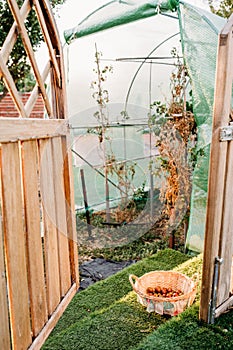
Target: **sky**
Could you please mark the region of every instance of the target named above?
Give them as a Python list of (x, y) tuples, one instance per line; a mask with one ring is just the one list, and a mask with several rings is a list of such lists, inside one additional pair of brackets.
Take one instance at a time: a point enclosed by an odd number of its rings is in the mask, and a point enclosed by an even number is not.
[[(135, 57), (145, 57), (157, 46), (164, 40), (168, 39), (170, 36), (179, 31), (178, 25), (178, 21), (165, 17), (161, 15), (155, 16), (126, 25), (116, 27), (108, 30), (75, 40), (70, 46), (66, 45), (64, 39), (63, 34), (64, 30), (69, 29), (75, 26), (94, 10), (107, 2), (107, 0), (66, 0), (66, 4), (62, 5), (56, 18), (57, 25), (60, 33), (61, 40), (64, 45), (65, 64), (67, 80), (68, 112), (70, 117), (77, 116), (78, 120), (84, 123), (88, 117), (90, 109), (96, 109), (96, 102), (92, 97), (91, 82), (97, 78), (93, 71), (95, 67), (95, 45), (97, 45), (97, 49), (102, 52), (102, 57), (101, 66), (112, 64), (113, 68), (113, 73), (108, 74), (107, 80), (104, 84), (104, 88), (108, 89), (110, 100), (109, 107), (112, 114), (120, 115), (120, 111), (123, 110), (130, 85), (140, 63), (130, 62), (115, 62), (116, 58)], [(147, 109), (151, 100), (161, 100), (169, 98), (169, 90), (170, 74), (173, 67), (164, 65), (144, 64), (137, 76), (130, 91), (128, 102), (129, 104)], [(179, 37), (177, 36), (161, 46), (153, 55), (156, 56), (169, 56), (172, 48), (177, 47), (181, 55)], [(188, 1), (193, 5), (206, 8), (206, 4), (199, 0)], [(152, 83), (149, 82), (151, 78)]]

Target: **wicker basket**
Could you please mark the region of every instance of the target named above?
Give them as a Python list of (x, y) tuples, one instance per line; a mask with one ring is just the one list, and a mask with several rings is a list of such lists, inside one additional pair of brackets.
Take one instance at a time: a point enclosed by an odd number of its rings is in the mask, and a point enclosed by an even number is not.
[[(197, 283), (193, 279), (188, 277), (183, 274), (173, 271), (153, 271), (143, 275), (139, 278), (134, 275), (129, 275), (129, 280), (133, 288), (137, 295), (139, 301), (142, 305), (146, 306), (148, 312), (155, 312), (159, 314), (167, 314), (173, 316), (178, 314), (182, 312), (193, 303), (196, 295), (196, 289)], [(173, 290), (180, 290), (183, 294), (179, 296), (173, 297), (163, 297), (149, 296), (146, 292), (147, 288), (150, 287), (154, 288), (159, 286), (162, 288), (170, 288)]]

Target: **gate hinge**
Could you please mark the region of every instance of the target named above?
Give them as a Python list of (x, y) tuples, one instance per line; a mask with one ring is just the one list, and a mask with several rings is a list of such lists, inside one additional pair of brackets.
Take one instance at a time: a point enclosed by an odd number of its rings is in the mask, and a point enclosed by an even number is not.
[(230, 125), (220, 128), (220, 141), (232, 141), (233, 139), (233, 125)]
[(217, 256), (216, 258), (215, 256), (214, 267), (214, 271), (213, 275), (211, 299), (209, 302), (208, 311), (208, 322), (209, 324), (213, 324), (214, 323), (216, 307), (217, 299), (217, 294), (218, 282), (220, 265), (223, 263), (223, 258), (221, 258)]

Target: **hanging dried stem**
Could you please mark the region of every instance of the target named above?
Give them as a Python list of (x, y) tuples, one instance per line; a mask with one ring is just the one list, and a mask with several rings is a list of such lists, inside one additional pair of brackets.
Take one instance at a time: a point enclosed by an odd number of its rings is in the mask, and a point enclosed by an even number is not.
[(154, 113), (151, 113), (151, 117), (149, 123), (153, 123), (153, 128), (155, 132), (157, 142), (157, 146), (160, 153), (160, 160), (161, 168), (166, 179), (166, 184), (161, 190), (160, 197), (166, 205), (166, 213), (170, 218), (170, 222), (178, 215), (185, 203), (189, 203), (189, 198), (191, 190), (191, 167), (189, 166), (187, 154), (187, 146), (191, 136), (195, 128), (195, 120), (192, 112), (186, 110), (186, 88), (188, 76), (186, 68), (182, 63), (175, 48), (172, 53), (177, 60), (176, 69), (172, 72), (170, 85), (171, 91), (171, 100), (168, 106), (158, 101), (154, 102), (151, 106)]

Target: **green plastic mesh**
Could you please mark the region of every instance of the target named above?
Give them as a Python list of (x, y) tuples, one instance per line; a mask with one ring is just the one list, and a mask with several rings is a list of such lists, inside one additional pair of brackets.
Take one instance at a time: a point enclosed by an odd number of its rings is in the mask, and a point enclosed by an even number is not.
[(218, 33), (223, 28), (225, 21), (221, 18), (203, 10), (198, 9), (188, 4), (180, 4), (180, 24), (181, 36), (185, 59), (186, 63), (192, 83), (192, 91), (194, 111), (198, 131), (197, 152), (197, 162), (194, 171), (193, 176), (190, 219), (186, 242), (187, 249), (192, 251), (199, 252), (203, 251), (206, 214), (207, 188), (208, 184), (209, 156), (212, 130), (212, 111), (214, 99), (215, 74), (216, 66), (216, 57), (218, 41)]
[(131, 22), (157, 15), (159, 13), (165, 13), (171, 11), (175, 11), (178, 4), (178, 0), (167, 0), (163, 1), (159, 0), (130, 0), (124, 1), (115, 0), (108, 2), (93, 12), (80, 23), (75, 27), (68, 30), (64, 31), (64, 38), (69, 45), (73, 40), (85, 36), (120, 25), (127, 24)]

